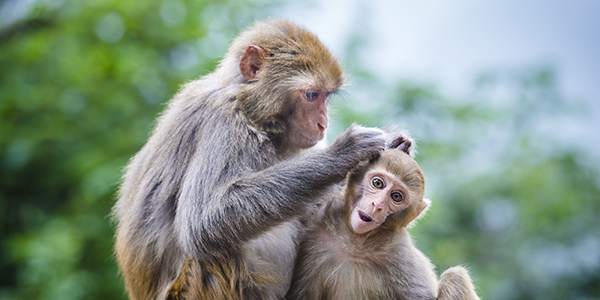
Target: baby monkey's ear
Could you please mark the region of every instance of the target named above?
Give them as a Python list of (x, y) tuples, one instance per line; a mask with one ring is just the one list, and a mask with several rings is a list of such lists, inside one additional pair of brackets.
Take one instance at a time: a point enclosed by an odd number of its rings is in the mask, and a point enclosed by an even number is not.
[(413, 215), (409, 223), (425, 215), (425, 213), (429, 208), (431, 204), (431, 200), (427, 198), (423, 198), (423, 200), (419, 205), (419, 206), (415, 212), (414, 217)]

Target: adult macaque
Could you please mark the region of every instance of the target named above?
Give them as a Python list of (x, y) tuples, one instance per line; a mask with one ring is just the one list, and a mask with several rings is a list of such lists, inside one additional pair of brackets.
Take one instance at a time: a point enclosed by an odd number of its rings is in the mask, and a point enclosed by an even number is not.
[(218, 67), (213, 73), (185, 85), (160, 117), (149, 141), (131, 161), (124, 176), (114, 214), (118, 222), (116, 238), (116, 255), (131, 299), (278, 299), (284, 296), (289, 287), (294, 258), (299, 222), (297, 218), (329, 187), (343, 180), (346, 174), (361, 161), (377, 155), (383, 151), (385, 137), (380, 130), (354, 126), (344, 133), (328, 148), (308, 153), (300, 153), (322, 139), (327, 125), (327, 101), (343, 84), (343, 74), (338, 62), (313, 34), (303, 28), (288, 22), (279, 20), (258, 23), (235, 39)]
[(478, 299), (467, 271), (461, 267), (455, 267), (444, 272), (438, 285), (433, 265), (413, 244), (405, 227), (428, 207), (430, 201), (423, 199), (424, 187), (424, 177), (416, 162), (400, 149), (405, 147), (401, 144), (399, 149), (387, 149), (381, 158), (371, 162), (359, 164), (348, 176), (346, 185), (326, 196), (325, 201), (314, 222), (301, 239), (288, 299), (437, 299)]

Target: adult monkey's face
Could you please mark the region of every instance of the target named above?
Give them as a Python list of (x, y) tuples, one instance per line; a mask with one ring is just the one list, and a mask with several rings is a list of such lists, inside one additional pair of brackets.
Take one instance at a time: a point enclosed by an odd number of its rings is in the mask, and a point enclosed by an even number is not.
[(289, 126), (288, 141), (292, 147), (302, 148), (302, 149), (311, 147), (324, 138), (325, 131), (328, 126), (327, 105), (330, 93), (334, 91), (333, 89), (326, 89), (315, 87), (316, 88), (299, 89), (293, 95), (296, 101), (296, 106), (289, 120)]

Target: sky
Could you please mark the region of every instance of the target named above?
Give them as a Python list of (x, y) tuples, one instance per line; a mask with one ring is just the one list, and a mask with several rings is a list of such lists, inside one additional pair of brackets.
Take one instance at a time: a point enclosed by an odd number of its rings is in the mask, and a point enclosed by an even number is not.
[(590, 0), (557, 1), (553, 0), (490, 0), (486, 1), (468, 0), (435, 1), (431, 0), (408, 1), (404, 0), (327, 0), (321, 1), (291, 3), (276, 14), (306, 26), (338, 55), (342, 52), (351, 31), (358, 28), (369, 34), (369, 38), (366, 44), (364, 61), (383, 78), (396, 79), (416, 79), (433, 82), (452, 95), (468, 90), (476, 74), (488, 70), (509, 70), (522, 67), (550, 64), (558, 71), (560, 88), (569, 97), (585, 100), (591, 107), (589, 117), (571, 125), (570, 133), (574, 139), (600, 153), (600, 128), (600, 1)]
[[(477, 74), (486, 71), (508, 71), (530, 66), (551, 65), (558, 71), (560, 88), (567, 96), (589, 105), (588, 116), (567, 124), (559, 124), (560, 134), (568, 136), (569, 142), (588, 148), (598, 159), (600, 167), (600, 1), (596, 0), (449, 0), (445, 1), (431, 0), (309, 0), (305, 1), (289, 1), (273, 12), (270, 16), (287, 18), (306, 26), (339, 56), (343, 53), (350, 35), (358, 30), (367, 36), (365, 43), (361, 65), (367, 64), (382, 80), (393, 82), (404, 79), (435, 83), (447, 96), (458, 97), (469, 91)], [(4, 6), (0, 15), (13, 17), (0, 19), (0, 27), (26, 15), (38, 0), (20, 0)], [(211, 43), (218, 39), (209, 36)], [(184, 66), (193, 66), (186, 60)]]

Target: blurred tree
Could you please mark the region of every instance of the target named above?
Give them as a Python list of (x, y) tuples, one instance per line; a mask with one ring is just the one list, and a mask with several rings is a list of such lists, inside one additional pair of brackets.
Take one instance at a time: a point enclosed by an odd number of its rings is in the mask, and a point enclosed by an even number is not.
[(100, 0), (95, 1), (49, 0), (28, 1), (9, 0), (0, 2), (0, 187), (0, 299), (113, 299), (126, 298), (112, 253), (113, 229), (108, 217), (122, 169), (133, 154), (141, 148), (163, 103), (175, 93), (182, 82), (206, 73), (214, 67), (219, 56), (223, 54), (236, 31), (262, 16), (259, 12), (268, 2), (239, 0), (207, 1), (158, 0), (154, 1), (122, 1)]
[(355, 78), (353, 94), (366, 95), (371, 99), (384, 99), (380, 101), (370, 100), (366, 106), (360, 99), (347, 99), (342, 103), (334, 103), (343, 123), (335, 127), (342, 128), (356, 120), (370, 126), (404, 124), (419, 141), (417, 160), (423, 168), (428, 184), (426, 195), (433, 199), (433, 205), (427, 216), (412, 231), (418, 245), (438, 266), (440, 272), (453, 265), (464, 264), (471, 269), (483, 299), (600, 299), (600, 181), (599, 170), (590, 153), (565, 142), (570, 133), (564, 124), (585, 120), (585, 103), (563, 97), (559, 88), (556, 72), (549, 66), (541, 65), (514, 71), (485, 73), (478, 77), (471, 94), (455, 98), (443, 95), (433, 85), (403, 81), (390, 85), (375, 77)]
[(419, 248), (433, 260), (440, 272), (456, 264), (463, 264), (470, 268), (482, 299), (600, 299), (600, 166), (588, 148), (579, 148), (568, 139), (579, 126), (591, 122), (586, 109), (588, 102), (564, 96), (560, 88), (559, 76), (550, 64), (538, 64), (507, 71), (488, 71), (476, 76), (471, 93), (453, 98), (439, 91), (434, 84), (403, 80), (391, 80), (377, 75), (377, 67), (365, 64), (367, 54), (360, 51), (368, 41), (368, 21), (362, 13), (355, 23), (360, 25), (348, 40), (345, 62), (350, 62), (347, 68), (352, 75), (351, 97), (332, 103), (335, 123), (331, 125), (330, 139), (354, 121), (369, 126), (404, 125), (418, 141), (417, 159), (427, 178), (426, 196), (432, 199), (433, 207), (412, 231)]
[[(212, 70), (238, 28), (264, 16), (272, 2), (238, 0), (220, 1), (149, 0), (144, 2), (51, 0), (26, 1), (0, 0), (0, 208), (0, 299), (125, 299), (123, 286), (112, 255), (113, 229), (108, 217), (122, 168), (148, 137), (154, 118), (181, 83)], [(563, 124), (585, 118), (581, 104), (561, 94), (556, 72), (549, 66), (534, 66), (511, 72), (488, 72), (477, 77), (471, 94), (451, 98), (432, 84), (377, 78), (372, 67), (363, 65), (360, 57), (368, 22), (357, 22), (345, 58), (353, 84), (344, 101), (332, 101), (333, 122), (329, 136), (334, 137), (353, 121), (372, 126), (404, 124), (419, 141), (418, 159), (428, 179), (427, 196), (433, 199), (433, 209), (412, 231), (419, 246), (442, 270), (460, 262), (470, 267), (484, 299), (600, 299), (600, 175), (589, 154), (565, 142)]]

